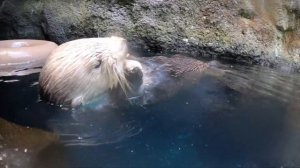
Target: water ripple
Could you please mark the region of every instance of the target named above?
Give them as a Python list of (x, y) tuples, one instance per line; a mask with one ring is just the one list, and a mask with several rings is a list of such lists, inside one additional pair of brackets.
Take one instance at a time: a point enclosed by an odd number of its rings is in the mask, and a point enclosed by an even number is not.
[(240, 92), (248, 94), (260, 94), (273, 97), (282, 101), (286, 102), (293, 101), (300, 102), (300, 74), (293, 72), (286, 72), (275, 69), (268, 68), (259, 66), (241, 66), (237, 65), (226, 70), (225, 76), (224, 74), (221, 80), (223, 80), (230, 87)]
[(136, 135), (143, 131), (142, 129), (137, 121), (127, 118), (125, 114), (119, 111), (111, 109), (93, 110), (89, 108), (88, 112), (83, 106), (83, 108), (72, 111), (70, 116), (64, 117), (57, 117), (49, 122), (49, 126), (53, 129), (53, 131), (59, 135), (61, 142), (67, 146), (72, 146), (76, 145), (81, 146), (92, 146), (104, 144), (116, 143)]

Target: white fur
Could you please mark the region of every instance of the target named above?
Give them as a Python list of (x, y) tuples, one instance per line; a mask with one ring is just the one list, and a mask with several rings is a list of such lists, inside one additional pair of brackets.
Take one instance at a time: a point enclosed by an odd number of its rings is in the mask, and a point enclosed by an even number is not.
[(122, 38), (112, 36), (114, 37), (100, 38), (89, 38), (76, 40), (65, 43), (61, 45), (55, 50), (52, 53), (49, 57), (40, 75), (40, 80), (39, 80), (42, 91), (49, 96), (49, 100), (55, 103), (61, 103), (70, 102), (76, 105), (80, 104), (79, 101), (84, 104), (96, 97), (101, 95), (110, 89), (117, 87), (118, 85), (126, 92), (130, 87), (125, 77), (125, 67), (132, 67), (132, 61), (127, 61), (128, 50), (127, 47), (126, 40)]

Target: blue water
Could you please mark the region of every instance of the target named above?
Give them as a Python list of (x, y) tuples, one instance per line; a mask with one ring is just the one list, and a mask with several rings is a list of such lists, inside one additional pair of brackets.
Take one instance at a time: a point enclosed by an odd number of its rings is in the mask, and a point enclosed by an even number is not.
[[(284, 71), (260, 67), (234, 66), (229, 73), (226, 79), (220, 79), (209, 76), (204, 77), (193, 87), (183, 89), (173, 97), (156, 104), (145, 106), (134, 105), (121, 109), (108, 107), (100, 111), (89, 107), (73, 110), (52, 106), (39, 100), (37, 85), (31, 85), (38, 80), (38, 74), (18, 77), (20, 81), (10, 83), (0, 82), (0, 103), (1, 109), (0, 116), (7, 120), (20, 125), (43, 129), (60, 135), (59, 142), (49, 144), (35, 156), (33, 167), (156, 167), (282, 167), (300, 167), (300, 109), (298, 96), (300, 91), (298, 73)], [(1, 77), (2, 81), (9, 80), (13, 77)]]

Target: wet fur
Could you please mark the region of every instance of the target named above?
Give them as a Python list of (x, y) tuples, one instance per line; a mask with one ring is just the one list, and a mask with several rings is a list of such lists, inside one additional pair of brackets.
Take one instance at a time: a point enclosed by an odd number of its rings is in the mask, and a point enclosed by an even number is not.
[(142, 100), (139, 100), (141, 104), (152, 104), (160, 101), (165, 100), (172, 96), (182, 89), (190, 86), (198, 82), (201, 77), (207, 72), (210, 71), (210, 65), (206, 63), (199, 60), (188, 57), (180, 54), (175, 55), (170, 57), (161, 56), (157, 56), (149, 58), (144, 58), (139, 60), (143, 67), (143, 73), (144, 77), (143, 79), (143, 83), (141, 87), (142, 91)]
[(126, 40), (119, 37), (109, 37), (105, 38), (93, 38), (81, 39), (68, 42), (61, 45), (55, 50), (51, 54), (42, 70), (39, 80), (41, 97), (55, 104), (72, 104), (72, 106), (76, 106), (80, 104), (84, 104), (97, 97), (100, 96), (109, 90), (120, 86), (125, 93), (131, 89), (125, 75), (125, 68), (128, 54)]

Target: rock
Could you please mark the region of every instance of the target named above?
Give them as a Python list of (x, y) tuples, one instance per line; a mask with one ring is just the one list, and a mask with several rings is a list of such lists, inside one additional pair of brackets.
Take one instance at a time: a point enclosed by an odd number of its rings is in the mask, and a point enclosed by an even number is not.
[(38, 1), (32, 0), (24, 1), (12, 0), (10, 1), (2, 0), (0, 8), (0, 25), (1, 23), (0, 32), (1, 30), (0, 38), (3, 39), (25, 38), (40, 39), (45, 39), (45, 35), (40, 25), (41, 19), (41, 15), (43, 3)]
[(60, 43), (79, 38), (115, 35), (123, 36), (129, 40), (132, 49), (146, 51), (167, 53), (172, 52), (188, 53), (193, 56), (227, 58), (245, 62), (257, 62), (265, 64), (285, 64), (300, 67), (299, 51), (289, 45), (300, 38), (299, 20), (300, 16), (300, 3), (296, 0), (223, 0), (214, 0), (210, 1), (200, 0), (181, 1), (177, 0), (124, 0), (104, 1), (86, 0), (82, 1), (68, 0), (47, 0), (43, 1), (31, 0), (2, 0), (0, 11), (0, 35), (0, 39), (25, 38), (45, 39)]
[[(34, 167), (32, 165), (36, 162), (40, 152), (42, 152), (50, 146), (58, 143), (58, 135), (38, 129), (34, 128), (25, 127), (21, 126), (0, 118), (0, 167), (28, 168)], [(47, 159), (49, 156), (47, 154)]]

